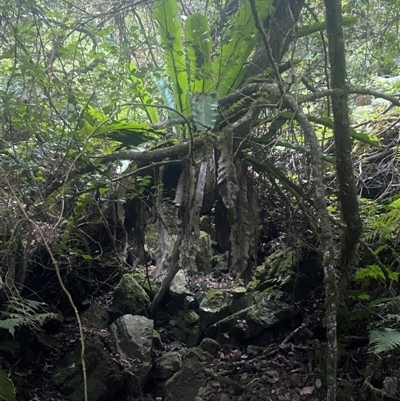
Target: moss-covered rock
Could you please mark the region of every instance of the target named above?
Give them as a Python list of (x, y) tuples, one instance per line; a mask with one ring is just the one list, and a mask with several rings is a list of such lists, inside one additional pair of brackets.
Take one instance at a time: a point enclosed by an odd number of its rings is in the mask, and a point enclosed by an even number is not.
[(204, 231), (200, 231), (199, 250), (195, 258), (195, 262), (198, 272), (209, 272), (211, 268), (212, 262), (213, 253), (210, 235)]
[(297, 250), (287, 248), (285, 249), (280, 249), (268, 256), (264, 263), (257, 267), (255, 274), (256, 279), (260, 281), (261, 283), (271, 281), (271, 283), (278, 278), (282, 277), (283, 275), (287, 276), (292, 272), (293, 268), (297, 267), (301, 257), (301, 253)]
[(99, 329), (104, 329), (107, 327), (109, 318), (108, 312), (100, 305), (97, 303), (92, 303), (88, 309), (82, 314), (81, 319), (85, 325)]
[(227, 292), (218, 289), (214, 289), (207, 292), (206, 295), (200, 304), (199, 311), (200, 316), (203, 318), (206, 324), (210, 324), (214, 323), (218, 320), (223, 318), (229, 315), (229, 310), (232, 300), (232, 296)]
[[(85, 347), (85, 359), (88, 389), (88, 397), (89, 401), (94, 401), (112, 399), (113, 395), (121, 391), (124, 385), (124, 380), (121, 372), (105, 351), (100, 343), (94, 343), (86, 342)], [(68, 355), (60, 362), (52, 379), (54, 384), (59, 387), (60, 391), (72, 401), (84, 401), (83, 381), (81, 359), (81, 347), (78, 346), (75, 351)]]
[(155, 282), (152, 278), (147, 276), (146, 274), (138, 272), (134, 272), (136, 273), (132, 273), (132, 276), (138, 283), (146, 292), (150, 298), (150, 299), (154, 298), (154, 297), (158, 290), (160, 286), (160, 283)]
[(131, 273), (128, 273), (123, 275), (115, 289), (112, 307), (112, 312), (117, 315), (121, 316), (127, 314), (138, 315), (144, 312), (150, 301), (150, 299), (143, 287), (139, 284)]
[(158, 358), (155, 362), (154, 374), (153, 375), (156, 379), (160, 379), (164, 380), (169, 378), (173, 376), (177, 372), (181, 369), (182, 365), (182, 358), (178, 352), (169, 352)]

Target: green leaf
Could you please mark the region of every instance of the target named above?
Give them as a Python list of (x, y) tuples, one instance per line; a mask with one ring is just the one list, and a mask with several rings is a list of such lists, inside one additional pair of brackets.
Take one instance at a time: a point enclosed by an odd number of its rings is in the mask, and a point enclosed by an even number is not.
[(153, 103), (153, 99), (150, 93), (147, 89), (142, 79), (137, 76), (137, 68), (135, 62), (131, 61), (128, 66), (128, 70), (129, 78), (132, 83), (132, 89), (135, 95), (139, 98), (148, 117), (151, 123), (156, 123), (160, 121), (158, 113), (156, 108), (147, 106), (148, 105)]
[(5, 401), (16, 401), (14, 384), (13, 383), (8, 377), (6, 373), (2, 370), (0, 370), (0, 400)]
[(127, 122), (122, 122), (118, 121), (107, 125), (103, 125), (98, 131), (100, 131), (94, 136), (99, 137), (106, 137), (115, 141), (120, 142), (124, 146), (138, 146), (143, 143), (159, 139), (163, 131), (153, 129), (146, 123), (139, 123), (135, 121)]
[[(355, 128), (350, 127), (350, 136), (354, 139), (371, 146), (378, 147), (380, 146), (378, 138), (375, 136), (359, 132), (354, 129)], [(322, 125), (333, 130), (333, 119), (326, 117), (316, 117), (309, 115), (307, 117), (309, 121), (317, 124)], [(294, 113), (290, 112), (281, 112), (276, 118), (281, 119), (292, 120), (294, 117)]]
[(172, 82), (175, 102), (180, 112), (186, 115), (190, 115), (190, 107), (188, 99), (188, 76), (187, 72), (186, 59), (182, 42), (180, 22), (176, 17), (178, 10), (178, 4), (176, 0), (155, 0), (153, 7), (154, 15), (159, 25), (159, 32), (166, 62), (166, 71)]
[(185, 35), (187, 43), (187, 48), (190, 77), (190, 87), (191, 93), (207, 93), (213, 88), (212, 75), (211, 52), (212, 39), (207, 18), (200, 14), (196, 13), (188, 17), (185, 22)]
[[(168, 87), (166, 80), (162, 77), (154, 74), (153, 77), (156, 83), (160, 93), (166, 105), (171, 109), (176, 109), (176, 105), (173, 97), (171, 92)], [(171, 110), (169, 110), (168, 113), (170, 118), (175, 118), (179, 117), (179, 115)]]
[[(380, 146), (378, 138), (372, 135), (367, 134), (356, 131), (354, 128), (350, 127), (350, 135), (352, 138), (369, 145), (374, 147), (378, 147)], [(323, 117), (319, 118), (308, 115), (308, 119), (312, 122), (325, 126), (333, 130), (333, 120), (327, 117)]]
[(390, 351), (399, 347), (400, 347), (400, 332), (389, 328), (386, 328), (382, 330), (372, 330), (369, 335), (370, 341), (369, 346), (370, 344), (370, 352), (377, 354), (378, 353)]
[(373, 265), (366, 266), (368, 267), (358, 269), (355, 274), (354, 277), (355, 280), (361, 280), (368, 279), (368, 278), (385, 280), (385, 275), (380, 266), (373, 264)]
[[(250, 3), (249, 1), (243, 1), (237, 12), (234, 15), (228, 27), (224, 33), (224, 37), (219, 51), (213, 61), (212, 67), (214, 76), (218, 79), (216, 87), (220, 99), (238, 87), (242, 80), (244, 70), (243, 68), (249, 56), (254, 49), (259, 40), (259, 33), (255, 26)], [(268, 13), (272, 11), (271, 0), (255, 0), (257, 10), (261, 21), (265, 19)]]
[[(319, 22), (309, 25), (303, 26), (298, 29), (296, 33), (296, 37), (299, 38), (309, 35), (313, 33), (318, 32), (325, 30), (326, 26), (326, 21), (321, 21), (323, 22)], [(358, 23), (358, 18), (356, 17), (342, 17), (342, 25), (345, 26), (349, 26), (354, 25)]]
[(203, 93), (194, 93), (192, 96), (192, 100), (193, 120), (198, 130), (203, 130), (206, 128), (213, 128), (217, 119), (218, 113), (218, 102), (217, 98), (216, 93), (209, 94)]

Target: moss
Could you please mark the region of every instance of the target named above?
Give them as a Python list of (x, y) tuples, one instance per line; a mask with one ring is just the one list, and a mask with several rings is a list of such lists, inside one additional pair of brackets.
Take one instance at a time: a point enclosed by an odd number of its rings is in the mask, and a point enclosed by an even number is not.
[(112, 310), (114, 312), (122, 315), (127, 314), (137, 315), (142, 313), (147, 307), (150, 301), (149, 297), (141, 285), (136, 280), (132, 274), (128, 273), (123, 275), (119, 283), (115, 289)]
[[(122, 375), (104, 350), (100, 344), (87, 343), (85, 349), (85, 359), (87, 376), (88, 392), (88, 397), (89, 401), (96, 401), (111, 396), (113, 392), (119, 391), (123, 386), (123, 380)], [(71, 401), (84, 401), (82, 369), (80, 358), (81, 349), (79, 345), (73, 353), (67, 356), (60, 364), (55, 374), (52, 379), (54, 384), (58, 386), (63, 394), (68, 396)]]
[(196, 312), (192, 311), (188, 311), (184, 313), (182, 317), (183, 317), (184, 321), (189, 325), (193, 325), (199, 322), (199, 317)]
[(208, 291), (205, 297), (202, 301), (200, 305), (201, 309), (206, 312), (217, 313), (224, 309), (229, 308), (231, 300), (231, 296), (227, 292), (216, 289)]

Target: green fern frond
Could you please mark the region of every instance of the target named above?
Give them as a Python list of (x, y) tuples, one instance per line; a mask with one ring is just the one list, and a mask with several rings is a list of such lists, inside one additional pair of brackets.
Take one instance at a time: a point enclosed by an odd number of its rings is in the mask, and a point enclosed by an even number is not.
[(370, 342), (370, 352), (376, 354), (393, 350), (394, 349), (400, 347), (400, 331), (395, 330), (387, 328), (380, 330), (374, 330), (370, 331), (370, 336), (369, 334)]
[(19, 317), (12, 317), (2, 320), (0, 320), (0, 329), (4, 329), (8, 331), (14, 337), (15, 332), (16, 328), (17, 328), (26, 324), (25, 319), (21, 316), (17, 316)]
[(23, 326), (28, 326), (35, 331), (39, 331), (41, 326), (47, 321), (51, 319), (62, 320), (62, 316), (56, 313), (52, 312), (46, 310), (47, 305), (41, 302), (15, 297), (5, 303), (5, 310), (0, 312), (0, 329), (6, 329), (13, 337), (17, 328)]
[(354, 274), (354, 279), (360, 281), (366, 279), (378, 279), (385, 280), (385, 275), (381, 267), (375, 264), (368, 266), (364, 268), (358, 269), (355, 275)]

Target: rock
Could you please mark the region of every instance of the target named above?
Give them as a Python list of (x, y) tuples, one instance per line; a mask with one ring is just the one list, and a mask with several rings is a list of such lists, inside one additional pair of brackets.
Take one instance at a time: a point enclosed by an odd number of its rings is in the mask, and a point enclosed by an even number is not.
[(195, 358), (188, 359), (190, 360), (185, 360), (182, 369), (177, 372), (170, 378), (166, 381), (164, 388), (164, 394), (165, 398), (175, 401), (195, 401), (201, 387), (205, 387), (207, 379), (206, 375), (201, 370), (204, 365)]
[(106, 309), (97, 303), (95, 302), (90, 305), (90, 307), (82, 314), (81, 319), (82, 323), (88, 326), (98, 329), (104, 329), (108, 326), (109, 315)]
[(291, 306), (281, 301), (271, 301), (267, 298), (264, 298), (243, 313), (243, 318), (238, 318), (235, 314), (230, 321), (231, 325), (229, 330), (223, 330), (223, 332), (228, 331), (231, 337), (233, 337), (238, 341), (248, 340), (275, 326), (288, 320), (291, 316)]
[(198, 301), (196, 297), (189, 295), (184, 298), (183, 306), (185, 309), (192, 310), (198, 308)]
[(200, 231), (199, 247), (199, 251), (196, 256), (195, 260), (195, 264), (198, 272), (206, 273), (210, 271), (212, 263), (213, 252), (211, 244), (211, 239), (209, 234), (203, 231)]
[(152, 366), (152, 361), (151, 354), (153, 337), (154, 323), (153, 321), (142, 316), (124, 315), (113, 323), (109, 328), (115, 338), (120, 354), (123, 359), (132, 358), (132, 366), (130, 370), (134, 375), (136, 387), (130, 389), (135, 395), (139, 394), (145, 383)]
[(232, 293), (233, 297), (232, 302), (230, 308), (231, 313), (236, 313), (249, 307), (253, 305), (254, 303), (254, 298), (253, 294), (249, 293)]
[(213, 265), (215, 266), (214, 269), (222, 273), (228, 273), (229, 271), (229, 267), (226, 259), (224, 255), (215, 255), (212, 260)]
[(200, 344), (199, 348), (200, 347), (203, 351), (205, 351), (214, 356), (216, 356), (217, 353), (220, 347), (220, 345), (218, 342), (211, 338), (204, 338)]
[(225, 317), (229, 316), (229, 310), (232, 300), (232, 296), (227, 292), (218, 289), (214, 289), (209, 291), (201, 302), (199, 308), (199, 312), (200, 316), (204, 319), (206, 324), (212, 324)]
[(157, 379), (167, 379), (173, 376), (177, 372), (181, 369), (182, 365), (182, 358), (178, 352), (170, 352), (165, 354), (155, 361), (155, 365), (154, 372), (153, 376)]
[(209, 353), (198, 347), (192, 347), (187, 353), (185, 357), (185, 360), (193, 359), (193, 358), (201, 362), (204, 362), (208, 364), (213, 362), (213, 357), (214, 356)]
[(256, 268), (255, 278), (260, 281), (261, 285), (261, 289), (269, 288), (267, 286), (272, 286), (279, 277), (282, 280), (290, 275), (293, 268), (297, 268), (299, 262), (301, 257), (300, 251), (289, 248), (284, 249), (280, 249), (276, 251), (267, 257), (264, 263)]
[(128, 273), (123, 275), (115, 289), (112, 307), (113, 313), (120, 316), (127, 314), (135, 315), (140, 314), (145, 311), (150, 301), (149, 297), (143, 288), (140, 286), (131, 273)]
[(181, 269), (180, 269), (175, 276), (170, 286), (169, 290), (169, 294), (173, 297), (179, 297), (184, 296), (189, 294), (190, 296), (190, 291), (188, 288), (188, 281), (185, 272)]
[[(124, 379), (122, 374), (115, 363), (111, 360), (109, 354), (105, 351), (100, 343), (92, 343), (86, 340), (85, 345), (85, 358), (88, 389), (88, 397), (90, 401), (94, 401), (106, 399), (111, 399), (123, 389), (124, 385)], [(52, 378), (53, 383), (58, 387), (63, 395), (67, 396), (70, 401), (84, 401), (82, 368), (81, 361), (81, 348), (79, 344), (73, 352), (61, 360)]]
[(132, 273), (132, 276), (137, 282), (146, 292), (150, 299), (154, 298), (155, 295), (159, 289), (160, 285), (160, 284), (155, 281), (150, 277), (149, 277), (145, 274), (138, 272), (134, 272), (136, 273)]
[(197, 324), (199, 321), (199, 317), (196, 312), (192, 311), (187, 311), (183, 313), (182, 317), (186, 324), (190, 326)]

